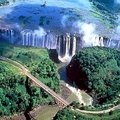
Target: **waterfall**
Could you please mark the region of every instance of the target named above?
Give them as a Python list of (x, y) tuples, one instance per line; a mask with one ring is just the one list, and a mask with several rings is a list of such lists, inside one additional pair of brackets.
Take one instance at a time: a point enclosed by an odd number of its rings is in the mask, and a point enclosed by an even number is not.
[(63, 56), (65, 51), (64, 46), (65, 48), (65, 42), (64, 44), (65, 40), (65, 39), (63, 35), (60, 35), (59, 38), (59, 51), (58, 49), (59, 53), (59, 56), (63, 57), (61, 56)]
[(45, 48), (52, 49), (56, 49), (56, 39), (54, 34), (48, 33), (46, 35), (40, 36), (33, 31), (27, 30), (25, 30), (21, 32), (22, 40), (22, 45), (27, 45), (36, 47)]
[(100, 47), (101, 45), (103, 48), (104, 44), (103, 41), (103, 37), (100, 37), (100, 41), (99, 39), (100, 43)]
[(36, 45), (35, 44), (35, 34), (34, 33), (31, 37), (32, 43), (31, 47), (32, 46)]
[(14, 34), (13, 30), (10, 30), (10, 40), (13, 45), (14, 42)]
[(72, 52), (72, 56), (74, 56), (76, 52), (76, 38), (74, 33), (73, 40), (73, 45)]
[(23, 40), (25, 40), (24, 36), (25, 38), (24, 33), (22, 33), (22, 45), (24, 46), (25, 45), (25, 41)]
[[(50, 33), (49, 32), (46, 36), (46, 40), (45, 47), (49, 49), (56, 49), (56, 44), (55, 46), (56, 41), (55, 43), (56, 38), (55, 40), (55, 35), (54, 35)], [(43, 42), (44, 42), (44, 41), (43, 40)]]
[(0, 31), (0, 38), (3, 40), (7, 40), (8, 42), (13, 44), (14, 42), (14, 31), (9, 29), (3, 28), (1, 28)]
[[(66, 35), (62, 35), (58, 37), (58, 44), (56, 45), (58, 45), (57, 49), (58, 47), (58, 52), (59, 60), (62, 60), (60, 61), (65, 62), (70, 61), (70, 60), (74, 53), (76, 49), (76, 41), (74, 36), (74, 40), (72, 40), (73, 36), (72, 38), (69, 33), (66, 33)], [(72, 54), (71, 52), (72, 50)]]
[(110, 47), (111, 45), (111, 40), (110, 38), (107, 42), (107, 47)]
[(65, 53), (65, 57), (69, 57), (70, 45), (70, 34), (68, 33), (66, 33), (65, 42), (66, 46)]
[(42, 46), (40, 47), (44, 48), (45, 44), (45, 36), (41, 36), (43, 37), (40, 39), (44, 39), (42, 41)]
[[(107, 37), (101, 37), (97, 35), (91, 35), (91, 37), (85, 37), (79, 34), (73, 34), (67, 33), (63, 35), (64, 34), (60, 34), (56, 35), (55, 33), (51, 32), (46, 32), (46, 34), (39, 35), (39, 31), (37, 32), (35, 32), (31, 30), (27, 29), (20, 32), (16, 32), (15, 30), (9, 29), (0, 29), (0, 39), (4, 39), (13, 44), (17, 44), (17, 43), (21, 45), (37, 47), (42, 48), (52, 49), (56, 49), (57, 52), (60, 60), (64, 62), (65, 62), (71, 59), (71, 57), (75, 55), (75, 53), (84, 47), (89, 46), (96, 46), (109, 47), (117, 49), (120, 49), (120, 40), (105, 38)], [(15, 37), (18, 36), (19, 36), (19, 39)], [(85, 40), (87, 41), (84, 41)], [(87, 42), (89, 43), (86, 43)]]
[(61, 36), (59, 35), (57, 36), (56, 37), (57, 42), (56, 46), (57, 44), (56, 48), (58, 55), (59, 57), (61, 53), (61, 48), (60, 50), (61, 46), (60, 47), (61, 42)]
[(98, 35), (94, 35), (92, 41), (93, 41), (92, 45), (93, 43), (93, 46), (100, 46), (99, 36)]

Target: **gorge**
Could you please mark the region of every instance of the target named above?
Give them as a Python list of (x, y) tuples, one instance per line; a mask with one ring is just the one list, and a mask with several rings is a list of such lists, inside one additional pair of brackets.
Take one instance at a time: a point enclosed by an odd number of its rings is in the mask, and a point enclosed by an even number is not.
[[(56, 50), (58, 54), (58, 58), (62, 61), (65, 57), (65, 59), (69, 59), (73, 56), (74, 56), (76, 52), (77, 52), (84, 47), (95, 46), (102, 46), (107, 47), (114, 48), (119, 50), (120, 48), (120, 41), (119, 39), (115, 39), (99, 36), (96, 34), (91, 35), (90, 38), (85, 38), (86, 36), (82, 34), (74, 34), (70, 33), (60, 34), (56, 34), (55, 32), (49, 31), (47, 32), (45, 31), (41, 28), (39, 28), (39, 30), (34, 31), (27, 29), (23, 31), (17, 31), (10, 29), (0, 29), (0, 36), (1, 40), (7, 40), (9, 43), (14, 44), (26, 46), (31, 46), (41, 48), (54, 49)], [(86, 39), (88, 39), (87, 43), (86, 44)]]

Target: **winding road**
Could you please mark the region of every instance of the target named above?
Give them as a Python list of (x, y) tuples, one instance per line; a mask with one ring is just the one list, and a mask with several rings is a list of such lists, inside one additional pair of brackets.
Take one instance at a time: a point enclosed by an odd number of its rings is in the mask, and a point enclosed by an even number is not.
[(84, 113), (95, 114), (99, 114), (108, 113), (117, 109), (120, 109), (120, 105), (116, 105), (118, 106), (115, 106), (111, 108), (106, 110), (96, 111), (90, 111), (77, 109), (74, 109), (75, 111)]
[[(29, 73), (28, 68), (27, 70), (24, 66), (17, 62), (7, 58), (1, 56), (0, 59), (1, 60), (11, 63), (16, 66), (17, 66), (22, 69), (25, 75), (27, 76), (35, 83), (46, 91), (53, 96), (53, 97), (64, 105), (64, 107), (69, 105), (70, 103), (65, 100), (56, 93), (43, 83), (36, 78), (31, 74)], [(95, 114), (99, 114), (108, 113), (108, 112), (116, 110), (116, 109), (120, 109), (120, 104), (118, 105), (113, 107), (106, 110), (96, 111), (89, 111), (85, 110), (75, 109), (72, 108), (72, 110), (74, 110), (78, 112), (86, 113)]]
[(24, 66), (17, 62), (10, 59), (4, 57), (0, 57), (1, 60), (11, 63), (16, 66), (17, 66), (23, 70), (24, 74), (28, 77), (35, 83), (46, 91), (51, 95), (58, 101), (61, 103), (62, 103), (62, 104), (65, 108), (68, 104), (69, 106), (69, 103), (61, 97), (47, 86), (35, 77), (31, 74), (29, 72)]

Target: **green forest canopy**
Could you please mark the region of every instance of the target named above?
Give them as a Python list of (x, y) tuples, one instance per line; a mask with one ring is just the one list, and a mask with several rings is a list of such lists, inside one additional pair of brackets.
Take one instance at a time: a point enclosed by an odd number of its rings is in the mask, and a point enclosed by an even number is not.
[[(27, 90), (25, 85), (26, 77), (22, 74), (20, 75), (21, 72), (19, 71), (20, 70), (7, 63), (0, 61), (0, 116), (7, 116), (13, 114), (17, 112), (25, 111), (28, 106), (29, 106), (29, 102), (30, 96), (27, 92)], [(15, 74), (14, 74), (14, 70), (16, 70), (19, 72)]]
[(87, 89), (89, 93), (90, 92), (97, 96), (97, 100), (98, 99), (100, 103), (113, 101), (119, 96), (120, 92), (120, 52), (114, 49), (102, 47), (87, 47), (89, 48), (84, 48), (77, 53), (72, 59), (71, 61), (67, 67), (67, 72), (68, 76), (71, 80), (76, 82), (79, 87), (82, 88)]
[[(33, 86), (31, 82), (29, 81), (27, 77), (22, 74), (19, 73), (21, 73), (19, 69), (7, 63), (1, 62), (0, 60), (0, 97), (0, 116), (6, 116), (27, 111), (32, 109), (40, 104), (54, 104), (55, 100), (54, 102), (54, 98), (41, 88), (36, 86)], [(43, 49), (34, 48), (30, 47), (20, 47), (11, 45), (4, 43), (1, 42), (0, 47), (0, 55), (4, 56), (19, 62), (23, 65), (27, 67), (33, 75), (34, 75), (49, 87), (55, 91), (55, 92), (59, 92), (59, 77), (57, 67), (55, 63), (51, 60), (49, 58), (49, 54), (48, 56), (47, 50)], [(9, 69), (12, 68), (14, 69)]]

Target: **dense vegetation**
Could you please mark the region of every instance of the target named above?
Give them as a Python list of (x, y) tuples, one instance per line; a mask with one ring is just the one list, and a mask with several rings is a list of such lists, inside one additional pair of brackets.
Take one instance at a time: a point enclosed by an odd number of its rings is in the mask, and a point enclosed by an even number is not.
[[(17, 112), (19, 113), (23, 111), (28, 111), (28, 109), (30, 110), (35, 107), (39, 104), (54, 104), (54, 100), (51, 95), (50, 96), (47, 92), (31, 83), (28, 78), (27, 78), (22, 74), (17, 74), (20, 72), (15, 72), (19, 70), (11, 69), (10, 69), (12, 65), (11, 66), (7, 65), (7, 71), (6, 69), (4, 64), (0, 64), (0, 80), (1, 84), (0, 91), (1, 97), (0, 101), (1, 105), (0, 107), (1, 109), (0, 116), (9, 115), (14, 113)], [(16, 47), (5, 43), (1, 43), (0, 48), (0, 55), (10, 58), (19, 62), (28, 68), (32, 74), (36, 76), (38, 78), (44, 83), (52, 89), (57, 92), (59, 92), (59, 76), (57, 72), (57, 68), (54, 62), (52, 62), (49, 58), (49, 54), (48, 56), (47, 50), (28, 47)], [(5, 109), (6, 112), (4, 112)], [(7, 103), (4, 102), (6, 101)]]
[(94, 115), (90, 114), (87, 114), (76, 112), (70, 109), (70, 107), (68, 107), (58, 112), (56, 116), (55, 115), (54, 120), (119, 120), (120, 118), (120, 110), (116, 110), (108, 113), (100, 114), (95, 114), (97, 115), (93, 114)]
[[(96, 96), (99, 101), (99, 103), (110, 103), (116, 100), (119, 96), (120, 92), (119, 87), (120, 89), (120, 52), (114, 49), (102, 47), (92, 47), (90, 48), (84, 48), (75, 55), (72, 59), (70, 63), (67, 68), (67, 73), (69, 77), (71, 80), (76, 82), (79, 86), (80, 87), (86, 89), (94, 95), (96, 95)], [(118, 102), (117, 100), (116, 102)]]
[[(39, 79), (48, 86), (50, 86), (50, 88), (57, 92), (59, 92), (59, 88), (56, 88), (59, 86), (59, 82), (58, 79), (59, 77), (56, 70), (57, 70), (57, 66), (49, 59), (40, 59), (38, 64), (37, 62), (33, 67), (31, 71), (31, 73)], [(56, 85), (57, 87), (55, 87)]]
[[(30, 96), (28, 92), (27, 91), (25, 83), (26, 82), (26, 78), (25, 76), (21, 74), (17, 74), (21, 72), (16, 68), (11, 65), (8, 65), (10, 64), (4, 62), (0, 62), (0, 116), (10, 115), (15, 113), (18, 112), (20, 113), (21, 111), (25, 111), (29, 105), (30, 100)], [(15, 75), (14, 73), (14, 70), (19, 72)]]
[(120, 10), (116, 9), (117, 3), (116, 5), (114, 0), (106, 0), (108, 1), (102, 0), (91, 0), (92, 5), (91, 3), (91, 5), (93, 9), (93, 10), (90, 11), (95, 18), (101, 19), (101, 20), (106, 26), (107, 27), (109, 28), (107, 29), (113, 28), (117, 25), (117, 21), (116, 23), (117, 18), (117, 14), (119, 11)]

